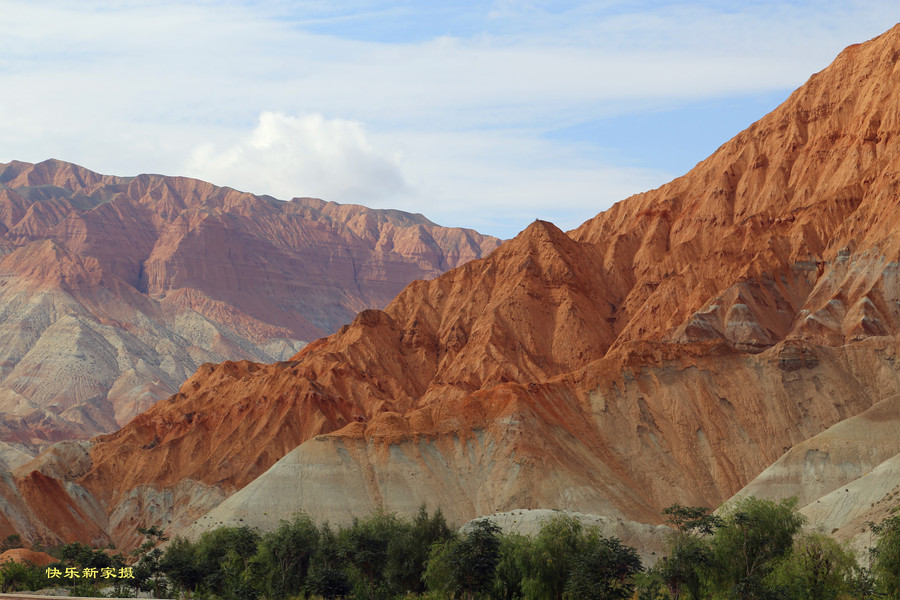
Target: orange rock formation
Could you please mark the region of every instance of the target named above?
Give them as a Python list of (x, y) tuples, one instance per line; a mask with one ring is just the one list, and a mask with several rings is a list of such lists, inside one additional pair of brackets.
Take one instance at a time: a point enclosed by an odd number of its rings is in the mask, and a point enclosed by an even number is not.
[[(658, 523), (660, 509), (673, 502), (715, 505), (731, 496), (793, 446), (900, 393), (896, 365), (900, 319), (900, 26), (869, 42), (849, 48), (774, 111), (731, 140), (686, 175), (658, 189), (626, 199), (568, 234), (539, 221), (486, 257), (406, 288), (383, 310), (366, 310), (335, 334), (311, 344), (288, 361), (265, 366), (245, 361), (203, 366), (173, 397), (156, 405), (116, 433), (96, 438), (84, 455), (86, 470), (66, 479), (105, 512), (95, 523), (120, 543), (129, 544), (135, 524), (184, 525), (216, 505), (193, 529), (286, 516), (298, 508), (336, 522), (378, 507), (405, 512), (425, 501), (458, 520), (512, 508), (557, 508)], [(44, 456), (18, 470), (16, 484), (56, 467), (55, 458)], [(54, 529), (39, 516), (28, 525), (36, 531)]]
[(29, 550), (22, 548), (8, 550), (0, 554), (0, 565), (7, 562), (11, 562), (27, 563), (43, 567), (58, 561), (54, 557), (44, 552), (40, 552)]

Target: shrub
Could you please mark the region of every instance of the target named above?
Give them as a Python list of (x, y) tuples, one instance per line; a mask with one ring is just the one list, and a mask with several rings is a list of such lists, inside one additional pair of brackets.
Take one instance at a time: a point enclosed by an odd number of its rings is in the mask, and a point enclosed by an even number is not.
[[(876, 543), (874, 549), (873, 571), (883, 592), (893, 599), (900, 598), (900, 514), (894, 514), (879, 524), (868, 523), (870, 527), (876, 536)], [(893, 508), (893, 513), (900, 511), (900, 507)]]
[(777, 502), (749, 497), (740, 500), (734, 505), (725, 509), (722, 523), (711, 539), (711, 564), (709, 582), (714, 590), (725, 596), (745, 600), (770, 597), (776, 592), (767, 583), (767, 578), (773, 571), (778, 563), (791, 549), (794, 537), (802, 526), (804, 519), (797, 511), (797, 498), (791, 498)]

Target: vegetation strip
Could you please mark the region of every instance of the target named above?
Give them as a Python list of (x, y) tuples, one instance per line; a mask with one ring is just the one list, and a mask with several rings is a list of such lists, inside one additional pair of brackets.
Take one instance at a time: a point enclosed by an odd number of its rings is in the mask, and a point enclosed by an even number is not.
[[(536, 537), (502, 533), (488, 518), (476, 521), (463, 533), (453, 532), (439, 511), (430, 516), (423, 506), (411, 522), (382, 511), (342, 529), (315, 525), (308, 515), (301, 514), (264, 535), (245, 527), (222, 527), (204, 534), (196, 543), (177, 537), (163, 550), (157, 546), (168, 541), (156, 527), (139, 529), (147, 541), (132, 556), (133, 579), (117, 579), (113, 593), (120, 598), (142, 590), (157, 598), (168, 596), (202, 599), (243, 600), (300, 598), (387, 600), (405, 598), (441, 599), (542, 600), (766, 600), (875, 600), (900, 598), (900, 513), (870, 526), (876, 542), (863, 562), (829, 536), (803, 530), (804, 521), (795, 498), (775, 502), (747, 496), (713, 515), (706, 508), (672, 505), (663, 512), (672, 530), (666, 556), (644, 571), (636, 551), (561, 512), (544, 523)], [(42, 588), (57, 581), (46, 577), (48, 569), (122, 567), (125, 557), (74, 543), (53, 549), (60, 562), (44, 568), (9, 562), (0, 567), (0, 592)], [(98, 597), (100, 580), (82, 580), (70, 588), (73, 596)]]

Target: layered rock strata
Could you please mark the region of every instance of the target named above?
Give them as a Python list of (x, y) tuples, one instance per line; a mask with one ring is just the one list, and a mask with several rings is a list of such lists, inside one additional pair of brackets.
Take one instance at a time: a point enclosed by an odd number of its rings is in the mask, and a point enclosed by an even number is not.
[(69, 163), (52, 160), (37, 164), (14, 162), (0, 165), (0, 438), (0, 465), (15, 466), (36, 449), (53, 442), (115, 430), (160, 399), (170, 396), (202, 363), (241, 359), (268, 362), (289, 358), (307, 342), (337, 330), (363, 308), (382, 307), (411, 280), (430, 277), (491, 251), (499, 241), (469, 230), (438, 227), (420, 215), (298, 198), (288, 203), (190, 179), (148, 175), (126, 178), (101, 175)]
[[(900, 392), (896, 361), (900, 315), (900, 26), (869, 42), (849, 48), (771, 113), (731, 140), (686, 175), (658, 189), (626, 199), (569, 233), (539, 221), (486, 257), (405, 288), (384, 310), (366, 310), (335, 334), (308, 345), (288, 361), (267, 365), (245, 362), (203, 367), (176, 395), (145, 412), (116, 433), (96, 438), (86, 453), (87, 470), (62, 481), (85, 492), (104, 513), (95, 525), (122, 544), (130, 543), (135, 524), (161, 524), (178, 532), (210, 498), (178, 489), (220, 490), (229, 498), (194, 524), (194, 531), (231, 523), (267, 526), (299, 509), (338, 523), (380, 507), (408, 514), (424, 502), (460, 521), (511, 509), (557, 508), (647, 523), (660, 523), (662, 508), (672, 503), (717, 506), (793, 449), (845, 420), (878, 416)], [(145, 511), (135, 497), (172, 497), (167, 512)], [(17, 478), (36, 477), (49, 467), (37, 461), (18, 470)]]

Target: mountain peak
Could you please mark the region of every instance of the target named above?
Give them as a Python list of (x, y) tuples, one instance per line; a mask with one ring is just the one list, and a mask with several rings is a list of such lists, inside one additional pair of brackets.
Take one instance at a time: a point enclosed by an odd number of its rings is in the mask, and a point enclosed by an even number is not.
[[(651, 521), (670, 503), (713, 506), (729, 497), (796, 443), (900, 393), (893, 363), (900, 326), (897, 262), (900, 257), (900, 68), (897, 63), (900, 28), (847, 51), (771, 113), (733, 138), (687, 174), (659, 188), (626, 199), (567, 234), (539, 220), (493, 252), (432, 279), (410, 283), (383, 311), (364, 311), (346, 327), (295, 355), (292, 361), (260, 367), (228, 365), (199, 373), (180, 393), (91, 447), (92, 468), (77, 481), (107, 502), (122, 524), (143, 515), (123, 500), (134, 490), (173, 489), (179, 481), (226, 493), (258, 476), (295, 445), (289, 457), (227, 501), (229, 515), (259, 515), (261, 499), (278, 498), (279, 517), (304, 509), (315, 517), (350, 520), (379, 505), (386, 510), (413, 511), (424, 501), (459, 519), (515, 508), (557, 508)], [(416, 225), (410, 236), (416, 249), (427, 249), (436, 239)], [(372, 221), (362, 217), (353, 230), (360, 239), (370, 239)], [(174, 502), (187, 506), (201, 497), (192, 487)]]
[(493, 250), (500, 241), (468, 230), (440, 227), (412, 214), (331, 203), (291, 203), (245, 193), (191, 178), (147, 175), (126, 178), (99, 174), (71, 163), (52, 159), (35, 164), (16, 161), (0, 166), (0, 307), (0, 339), (16, 339), (0, 349), (0, 409), (28, 417), (0, 425), (0, 439), (37, 445), (68, 436), (85, 437), (117, 426), (172, 392), (203, 362), (242, 359), (267, 362), (290, 357), (309, 341), (335, 331), (364, 307), (381, 308), (409, 281), (429, 278)]

